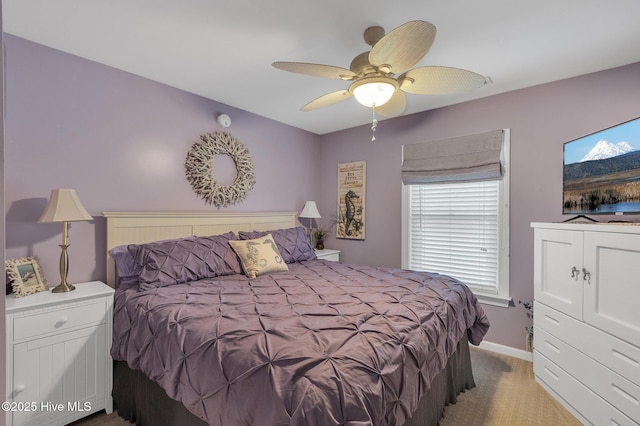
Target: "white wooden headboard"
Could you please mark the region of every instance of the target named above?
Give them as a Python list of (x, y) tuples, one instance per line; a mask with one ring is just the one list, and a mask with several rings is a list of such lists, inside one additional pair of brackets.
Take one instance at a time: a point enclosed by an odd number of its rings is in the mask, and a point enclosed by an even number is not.
[(296, 213), (292, 212), (222, 213), (194, 212), (103, 212), (107, 225), (106, 245), (107, 259), (107, 285), (116, 288), (116, 277), (115, 264), (109, 253), (112, 248), (127, 244), (139, 244), (153, 241), (186, 237), (195, 235), (204, 236), (221, 234), (231, 231), (235, 232), (256, 230), (261, 231), (281, 229), (297, 226)]

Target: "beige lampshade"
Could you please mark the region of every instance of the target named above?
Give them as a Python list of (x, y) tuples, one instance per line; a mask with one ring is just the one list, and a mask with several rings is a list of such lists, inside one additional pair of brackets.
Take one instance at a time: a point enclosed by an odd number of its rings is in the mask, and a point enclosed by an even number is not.
[(321, 218), (320, 214), (317, 208), (315, 201), (306, 201), (302, 211), (300, 212), (299, 217), (302, 218), (312, 218), (314, 219)]
[(89, 221), (93, 219), (91, 215), (84, 208), (78, 198), (74, 189), (53, 189), (51, 193), (48, 203), (44, 211), (38, 221), (39, 223), (56, 222), (81, 221)]

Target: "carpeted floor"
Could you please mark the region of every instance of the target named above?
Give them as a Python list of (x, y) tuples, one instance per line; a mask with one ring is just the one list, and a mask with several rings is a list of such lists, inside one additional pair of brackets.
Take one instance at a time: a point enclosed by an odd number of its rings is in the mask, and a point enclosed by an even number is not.
[(531, 362), (472, 347), (471, 356), (476, 387), (459, 395), (457, 404), (446, 407), (440, 426), (476, 425), (505, 426), (545, 425), (564, 426), (582, 425), (579, 421), (552, 397), (535, 381)]
[[(523, 360), (472, 347), (471, 354), (476, 387), (459, 395), (457, 404), (448, 406), (441, 422), (441, 426), (533, 426), (544, 425), (565, 426), (582, 425), (579, 421), (568, 412), (535, 382), (531, 363)], [(102, 412), (73, 423), (73, 426), (122, 426), (131, 424), (118, 417), (116, 413), (109, 415)]]

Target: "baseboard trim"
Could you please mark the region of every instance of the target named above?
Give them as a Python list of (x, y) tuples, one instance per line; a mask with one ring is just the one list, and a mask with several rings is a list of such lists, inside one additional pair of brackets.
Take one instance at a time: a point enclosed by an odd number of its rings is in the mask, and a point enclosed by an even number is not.
[(527, 351), (499, 344), (486, 341), (484, 341), (478, 346), (482, 349), (498, 353), (505, 355), (515, 357), (527, 361), (532, 362), (532, 352)]

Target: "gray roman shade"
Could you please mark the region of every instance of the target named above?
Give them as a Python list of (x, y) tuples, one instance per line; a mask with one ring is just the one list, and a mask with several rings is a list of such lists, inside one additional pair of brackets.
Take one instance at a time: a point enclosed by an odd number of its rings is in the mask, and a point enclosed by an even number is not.
[(402, 180), (405, 185), (431, 183), (455, 182), (497, 179), (502, 178), (501, 154), (503, 135), (503, 129), (494, 131), (403, 146)]

